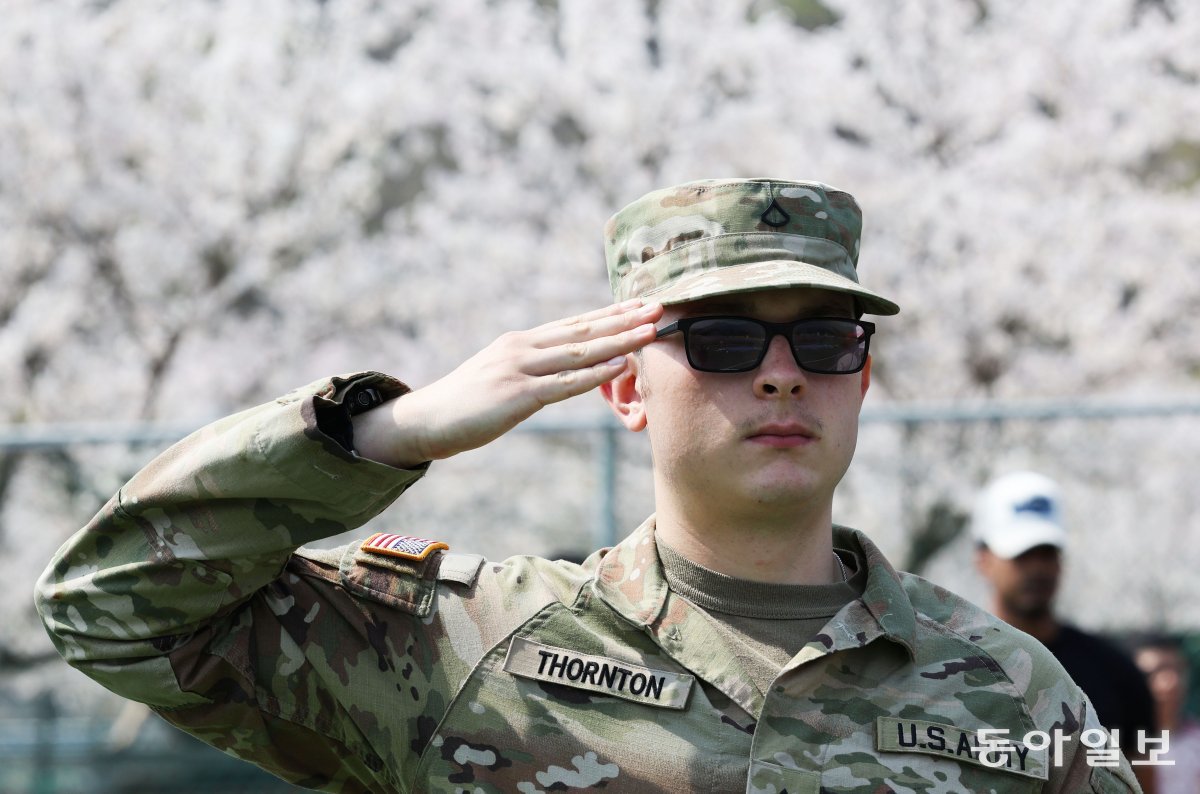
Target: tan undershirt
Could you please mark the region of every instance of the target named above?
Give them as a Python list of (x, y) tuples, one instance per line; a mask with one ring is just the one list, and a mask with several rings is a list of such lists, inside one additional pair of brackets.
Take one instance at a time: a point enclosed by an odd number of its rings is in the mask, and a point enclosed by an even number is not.
[(720, 632), (737, 648), (739, 661), (761, 693), (765, 694), (780, 671), (842, 607), (861, 596), (866, 583), (865, 566), (853, 551), (841, 549), (836, 550), (849, 575), (848, 581), (824, 585), (794, 585), (767, 583), (737, 579), (697, 565), (659, 541), (658, 549), (667, 582), (671, 589), (706, 612)]

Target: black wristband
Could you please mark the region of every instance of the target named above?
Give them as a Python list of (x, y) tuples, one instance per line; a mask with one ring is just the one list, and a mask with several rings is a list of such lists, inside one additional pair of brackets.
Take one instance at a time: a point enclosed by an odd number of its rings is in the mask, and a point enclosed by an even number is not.
[(391, 389), (391, 394), (386, 393), (375, 378), (365, 382), (351, 383), (346, 387), (339, 400), (316, 399), (314, 405), (317, 427), (322, 433), (336, 442), (341, 448), (350, 453), (354, 453), (354, 432), (352, 418), (376, 407), (408, 389)]
[(381, 390), (372, 386), (363, 385), (351, 387), (341, 402), (349, 418), (365, 412), (382, 404), (385, 400)]

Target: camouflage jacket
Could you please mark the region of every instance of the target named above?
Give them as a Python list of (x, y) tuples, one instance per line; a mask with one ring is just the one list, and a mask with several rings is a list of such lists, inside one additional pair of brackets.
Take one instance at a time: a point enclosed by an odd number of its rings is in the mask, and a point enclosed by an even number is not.
[[(1043, 647), (943, 589), (893, 568), (865, 535), (838, 528), (838, 543), (858, 550), (870, 569), (863, 599), (849, 604), (787, 664), (764, 697), (750, 682), (711, 617), (666, 587), (650, 520), (617, 546), (578, 565), (523, 557), (492, 564), (477, 556), (436, 551), (420, 561), (379, 554), (357, 543), (331, 552), (298, 547), (359, 525), (383, 509), (422, 475), (355, 458), (317, 429), (316, 415), (339, 400), (347, 382), (334, 378), (217, 422), (167, 450), (132, 479), (56, 556), (38, 584), (38, 609), (66, 661), (117, 693), (148, 704), (165, 719), (206, 741), (303, 786), (338, 792), (534, 792), (602, 788), (622, 792), (1136, 792), (1129, 766), (1089, 766), (1080, 732), (1099, 727), (1086, 700)], [(1019, 742), (1031, 731), (1060, 732), (1059, 751), (1018, 744), (1005, 754), (988, 755), (984, 729), (1002, 729)]]

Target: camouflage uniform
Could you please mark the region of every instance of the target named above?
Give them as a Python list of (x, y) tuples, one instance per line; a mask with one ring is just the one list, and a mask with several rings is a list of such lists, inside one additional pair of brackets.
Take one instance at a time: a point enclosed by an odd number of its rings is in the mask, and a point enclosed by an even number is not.
[[(1112, 769), (1088, 766), (1079, 740), (1082, 729), (1099, 727), (1087, 701), (1042, 646), (959, 598), (915, 576), (896, 572), (863, 534), (836, 528), (836, 545), (854, 549), (869, 568), (864, 597), (847, 605), (794, 657), (762, 697), (706, 614), (667, 588), (656, 549), (653, 519), (582, 566), (521, 557), (499, 563), (439, 550), (417, 562), (349, 546), (331, 552), (296, 548), (355, 527), (381, 511), (424, 473), (391, 468), (355, 457), (318, 430), (317, 416), (344, 396), (348, 381), (333, 378), (218, 422), (171, 448), (131, 480), (58, 554), (38, 584), (39, 609), (61, 653), (74, 667), (202, 739), (301, 785), (339, 792), (531, 792), (602, 788), (622, 792), (1036, 792), (1136, 792), (1128, 764)], [(1065, 732), (1061, 764), (1049, 752), (1020, 747), (1000, 769), (980, 764), (977, 729), (1001, 728), (1018, 740), (1032, 730)], [(393, 396), (404, 388), (380, 375), (357, 377)]]

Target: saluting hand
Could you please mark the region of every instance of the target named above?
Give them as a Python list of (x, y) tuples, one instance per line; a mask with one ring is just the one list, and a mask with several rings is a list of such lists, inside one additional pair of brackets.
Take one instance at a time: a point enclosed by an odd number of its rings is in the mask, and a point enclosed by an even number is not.
[(360, 455), (404, 469), (428, 460), (442, 459), (481, 446), (497, 438), (545, 406), (589, 391), (619, 375), (627, 366), (626, 356), (655, 339), (655, 322), (663, 315), (660, 303), (644, 305), (637, 299), (522, 331), (506, 333), (443, 378), (376, 409), (354, 417), (355, 445)]

